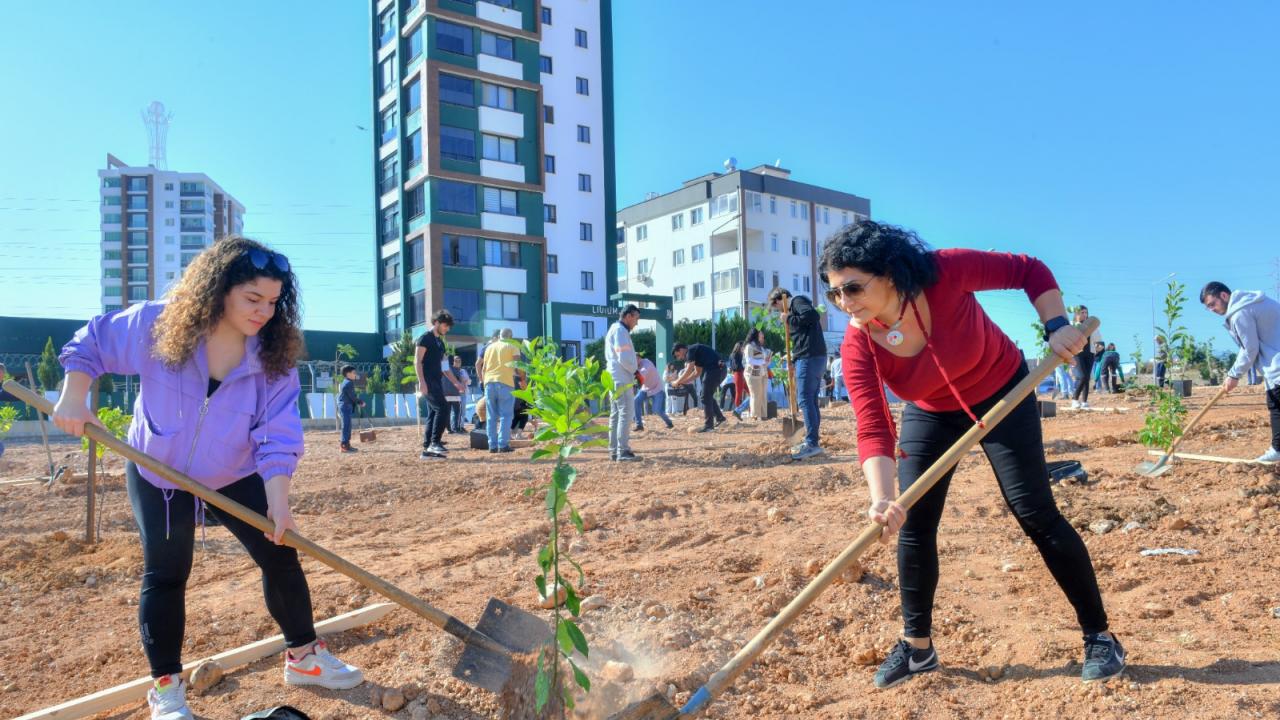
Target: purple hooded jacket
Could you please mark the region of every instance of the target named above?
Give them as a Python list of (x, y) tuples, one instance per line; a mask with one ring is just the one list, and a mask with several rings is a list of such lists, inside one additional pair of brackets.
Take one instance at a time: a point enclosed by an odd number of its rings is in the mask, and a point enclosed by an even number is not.
[[(293, 475), (304, 448), (298, 405), (300, 387), (297, 370), (269, 381), (258, 355), (259, 339), (248, 337), (243, 361), (228, 374), (214, 394), (206, 398), (209, 376), (203, 339), (191, 359), (178, 369), (171, 369), (151, 353), (153, 327), (167, 301), (154, 301), (132, 305), (123, 311), (97, 316), (75, 334), (62, 350), (59, 358), (65, 370), (82, 372), (94, 378), (106, 373), (141, 376), (141, 388), (135, 404), (128, 439), (129, 444), (210, 488), (220, 489), (256, 472), (264, 479)], [(157, 488), (172, 490), (176, 487), (139, 465), (140, 475)]]

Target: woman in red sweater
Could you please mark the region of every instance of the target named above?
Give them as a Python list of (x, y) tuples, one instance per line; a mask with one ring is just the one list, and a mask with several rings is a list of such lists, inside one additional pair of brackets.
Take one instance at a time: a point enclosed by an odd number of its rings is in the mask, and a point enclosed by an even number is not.
[[(843, 371), (856, 419), (858, 452), (871, 494), (870, 518), (885, 526), (882, 541), (898, 531), (898, 565), (904, 633), (875, 676), (876, 687), (891, 687), (939, 666), (931, 638), (932, 608), (939, 575), (936, 535), (953, 472), (945, 476), (908, 512), (895, 502), (897, 493), (907, 488), (1028, 373), (1020, 352), (977, 303), (974, 292), (1001, 289), (1024, 289), (1045, 325), (1048, 343), (1067, 362), (1086, 340), (1066, 319), (1062, 295), (1050, 270), (1040, 261), (1026, 256), (957, 249), (931, 251), (913, 232), (867, 220), (849, 226), (826, 242), (819, 267), (830, 300), (852, 316), (841, 350)], [(1073, 606), (1084, 635), (1085, 657), (1082, 676), (1085, 681), (1105, 680), (1120, 673), (1125, 665), (1124, 649), (1110, 632), (1093, 568), (1084, 542), (1057, 509), (1050, 488), (1035, 398), (1028, 396), (981, 441), (1004, 499)], [(898, 438), (882, 386), (907, 401)]]

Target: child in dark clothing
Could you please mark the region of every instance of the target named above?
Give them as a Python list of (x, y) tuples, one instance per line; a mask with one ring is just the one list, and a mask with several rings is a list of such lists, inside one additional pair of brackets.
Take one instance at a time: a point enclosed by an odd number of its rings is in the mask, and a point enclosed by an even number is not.
[(364, 402), (358, 399), (355, 389), (356, 369), (350, 365), (342, 367), (341, 373), (345, 377), (340, 389), (338, 406), (341, 419), (341, 433), (340, 452), (348, 453), (357, 451), (350, 444), (352, 425), (352, 416), (355, 409), (363, 406)]

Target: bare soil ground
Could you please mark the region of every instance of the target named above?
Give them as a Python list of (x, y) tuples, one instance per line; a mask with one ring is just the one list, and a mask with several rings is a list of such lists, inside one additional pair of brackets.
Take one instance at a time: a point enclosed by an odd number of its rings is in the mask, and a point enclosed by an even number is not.
[[(1183, 461), (1160, 479), (1139, 478), (1131, 469), (1148, 455), (1133, 439), (1143, 419), (1138, 402), (1105, 395), (1095, 405), (1128, 408), (1124, 413), (1062, 413), (1043, 422), (1050, 458), (1079, 458), (1090, 474), (1090, 484), (1058, 487), (1058, 505), (1086, 538), (1114, 628), (1130, 650), (1127, 675), (1103, 685), (1080, 684), (1081, 639), (1068, 604), (1001, 501), (988, 465), (979, 452), (961, 462), (940, 535), (943, 574), (936, 605), (941, 670), (889, 691), (872, 691), (871, 675), (900, 630), (894, 552), (879, 547), (866, 558), (860, 580), (834, 586), (708, 713), (717, 718), (1272, 718), (1280, 716), (1280, 553), (1280, 475), (1266, 468)], [(867, 492), (853, 452), (851, 412), (835, 407), (823, 416), (827, 457), (798, 464), (788, 460), (777, 422), (727, 425), (712, 435), (688, 435), (692, 413), (673, 430), (649, 430), (634, 440), (642, 463), (611, 464), (600, 449), (585, 455), (574, 492), (592, 529), (572, 543), (588, 574), (588, 590), (605, 604), (584, 614), (597, 688), (587, 714), (597, 718), (659, 687), (681, 703), (805, 584), (814, 567), (836, 555), (864, 524)], [(492, 595), (534, 611), (535, 550), (546, 532), (539, 501), (521, 493), (550, 472), (523, 452), (497, 456), (465, 449), (465, 436), (454, 436), (449, 461), (419, 462), (414, 428), (384, 430), (357, 455), (339, 456), (334, 433), (308, 432), (309, 451), (294, 481), (294, 510), (303, 534), (471, 623)], [(16, 716), (147, 674), (135, 621), (141, 558), (117, 458), (108, 461), (102, 542), (83, 545), (85, 485), (0, 484), (0, 717)], [(499, 712), (495, 697), (450, 678), (458, 642), (406, 611), (398, 609), (379, 623), (331, 637), (334, 653), (366, 670), (367, 685), (345, 692), (284, 687), (279, 655), (229, 672), (222, 682), (190, 703), (200, 718), (233, 718), (277, 704), (291, 703), (317, 718), (491, 718)], [(258, 569), (224, 529), (210, 527), (188, 589), (186, 659), (210, 655), (278, 632), (262, 603)], [(1185, 444), (1185, 451), (1253, 458), (1265, 448), (1268, 434), (1263, 396), (1253, 387), (1228, 397)], [(305, 560), (318, 620), (376, 601), (380, 598), (314, 561)], [(3, 480), (38, 475), (46, 465), (40, 444), (11, 442), (0, 466)], [(373, 704), (383, 688), (406, 688), (410, 703), (393, 714)], [(607, 659), (628, 663), (636, 678), (628, 683), (605, 683), (599, 671)], [(146, 718), (145, 703), (136, 703), (99, 716), (118, 720)], [(1141, 549), (1195, 548), (1196, 556), (1143, 557)], [(68, 444), (54, 449), (58, 458), (77, 449)], [(1198, 387), (1192, 410), (1209, 397)]]

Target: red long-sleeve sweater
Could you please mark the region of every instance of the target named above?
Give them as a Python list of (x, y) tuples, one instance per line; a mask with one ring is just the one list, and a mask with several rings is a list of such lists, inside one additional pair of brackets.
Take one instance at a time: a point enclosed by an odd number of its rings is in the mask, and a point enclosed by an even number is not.
[[(1017, 348), (984, 311), (973, 294), (978, 291), (1002, 289), (1023, 289), (1032, 302), (1045, 292), (1059, 287), (1045, 263), (1028, 256), (960, 249), (948, 249), (934, 252), (939, 272), (938, 282), (924, 290), (931, 317), (930, 345), (966, 405), (971, 406), (987, 399), (1011, 379), (1022, 359)], [(857, 425), (858, 454), (862, 461), (875, 456), (894, 457), (894, 436), (890, 417), (881, 385), (882, 381), (899, 397), (931, 412), (954, 411), (962, 408), (937, 367), (928, 348), (910, 358), (898, 357), (876, 343), (863, 331), (850, 324), (841, 347), (842, 367)]]

